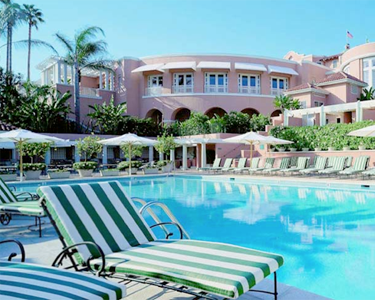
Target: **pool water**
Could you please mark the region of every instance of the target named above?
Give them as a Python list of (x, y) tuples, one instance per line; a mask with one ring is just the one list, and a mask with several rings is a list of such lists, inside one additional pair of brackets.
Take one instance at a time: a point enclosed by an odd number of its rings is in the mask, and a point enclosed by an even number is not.
[[(230, 243), (284, 255), (285, 263), (278, 273), (279, 281), (311, 292), (335, 299), (351, 299), (370, 300), (375, 299), (375, 192), (368, 189), (337, 189), (325, 187), (301, 187), (279, 184), (239, 181), (222, 181), (189, 176), (177, 176), (147, 179), (121, 180), (124, 187), (131, 196), (143, 198), (147, 201), (157, 200), (166, 203), (192, 238)], [(27, 185), (17, 190), (35, 190), (36, 185)]]

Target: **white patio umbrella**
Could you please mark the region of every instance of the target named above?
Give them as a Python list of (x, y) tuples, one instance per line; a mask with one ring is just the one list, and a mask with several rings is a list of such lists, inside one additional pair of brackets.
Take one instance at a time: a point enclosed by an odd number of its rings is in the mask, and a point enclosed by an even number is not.
[(135, 134), (128, 133), (118, 137), (102, 140), (98, 142), (104, 145), (108, 145), (119, 146), (125, 144), (125, 145), (129, 145), (129, 175), (131, 175), (131, 149), (133, 145), (140, 145), (149, 146), (154, 145), (158, 142), (156, 141), (151, 139), (140, 137)]
[(263, 144), (279, 145), (286, 144), (293, 144), (294, 142), (287, 140), (281, 139), (271, 136), (267, 136), (267, 141), (264, 143)]
[(22, 129), (13, 130), (5, 133), (0, 133), (0, 142), (13, 142), (19, 145), (20, 165), (20, 181), (23, 181), (23, 143), (43, 143), (48, 142), (52, 143), (57, 142), (64, 142), (65, 140), (36, 133), (26, 130)]
[(375, 125), (373, 125), (371, 126), (365, 127), (351, 132), (346, 135), (352, 136), (365, 137), (375, 137)]

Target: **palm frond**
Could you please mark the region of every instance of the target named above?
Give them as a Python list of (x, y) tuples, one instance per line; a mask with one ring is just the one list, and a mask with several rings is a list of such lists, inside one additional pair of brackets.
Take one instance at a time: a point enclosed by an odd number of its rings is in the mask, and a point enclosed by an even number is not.
[(86, 63), (85, 65), (81, 65), (81, 70), (86, 68), (98, 71), (109, 71), (113, 73), (114, 73), (114, 71), (111, 65), (113, 64), (113, 62), (112, 60), (104, 59), (99, 59), (97, 60), (91, 61)]
[(83, 44), (85, 43), (91, 38), (95, 38), (97, 35), (99, 33), (105, 36), (104, 32), (100, 27), (96, 26), (90, 26), (79, 32), (75, 37), (76, 46), (77, 45)]
[(74, 46), (72, 41), (71, 41), (65, 36), (59, 33), (56, 33), (55, 35), (60, 43), (68, 50), (68, 53), (74, 53)]
[[(56, 49), (50, 44), (41, 40), (36, 39), (32, 39), (31, 42), (31, 46), (36, 48), (43, 47), (47, 48), (54, 52), (54, 54), (59, 55)], [(17, 41), (13, 42), (13, 45), (17, 48), (26, 48), (28, 45), (28, 40), (19, 40), (21, 41)], [(6, 45), (2, 45), (0, 48), (4, 46)]]

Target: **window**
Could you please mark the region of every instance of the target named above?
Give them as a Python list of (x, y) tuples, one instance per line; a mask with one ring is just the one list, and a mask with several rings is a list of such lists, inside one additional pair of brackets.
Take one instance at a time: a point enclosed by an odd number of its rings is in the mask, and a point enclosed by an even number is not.
[(350, 74), (350, 66), (348, 66), (350, 65), (346, 66), (343, 70), (345, 73)]
[(355, 95), (359, 94), (358, 93), (358, 86), (356, 85), (351, 84), (351, 93)]
[(338, 62), (338, 60), (333, 60), (332, 63), (332, 68), (337, 68)]
[(303, 109), (307, 108), (307, 106), (306, 101), (299, 101), (300, 105), (301, 105), (301, 109)]
[(314, 105), (315, 107), (319, 107), (324, 105), (324, 103), (319, 101), (314, 101)]
[(239, 74), (238, 77), (238, 91), (239, 93), (252, 94), (260, 94), (260, 76), (258, 75), (243, 74)]
[(51, 160), (57, 160), (66, 159), (66, 148), (62, 147), (55, 148), (51, 147)]
[(283, 77), (272, 77), (271, 80), (271, 95), (279, 95), (283, 93), (284, 91), (288, 89), (288, 79)]
[(337, 118), (337, 122), (338, 124), (341, 123), (341, 118)]
[(368, 84), (368, 88), (373, 87), (375, 88), (375, 57), (371, 57), (363, 60), (363, 81), (364, 81)]
[(152, 96), (161, 95), (162, 93), (163, 80), (163, 76), (161, 75), (151, 75), (149, 76), (148, 77), (147, 86), (145, 94), (148, 96)]
[(120, 75), (118, 75), (117, 80), (117, 89), (120, 90), (122, 86), (122, 76)]
[(173, 78), (173, 93), (193, 93), (194, 80), (193, 75), (192, 73), (174, 73)]
[(227, 73), (206, 73), (205, 76), (205, 93), (227, 93), (228, 81)]

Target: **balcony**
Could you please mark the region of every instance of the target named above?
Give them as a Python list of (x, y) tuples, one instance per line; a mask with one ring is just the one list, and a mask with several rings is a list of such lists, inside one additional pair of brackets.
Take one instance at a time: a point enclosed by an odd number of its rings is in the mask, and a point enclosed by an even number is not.
[(99, 89), (95, 88), (84, 87), (80, 87), (80, 95), (84, 96), (95, 97), (100, 97), (99, 94)]
[(172, 93), (175, 94), (192, 93), (194, 92), (194, 86), (192, 85), (173, 85), (172, 88)]
[(260, 94), (260, 87), (253, 86), (249, 87), (247, 86), (239, 86), (239, 93), (244, 94)]
[(206, 85), (205, 88), (205, 93), (227, 93), (228, 91), (228, 87), (223, 85)]
[(283, 93), (287, 90), (286, 89), (272, 88), (271, 89), (271, 95), (275, 96), (279, 96), (283, 94), (285, 94)]
[(145, 96), (158, 96), (162, 94), (162, 86), (154, 86), (156, 87), (151, 87), (145, 88)]

